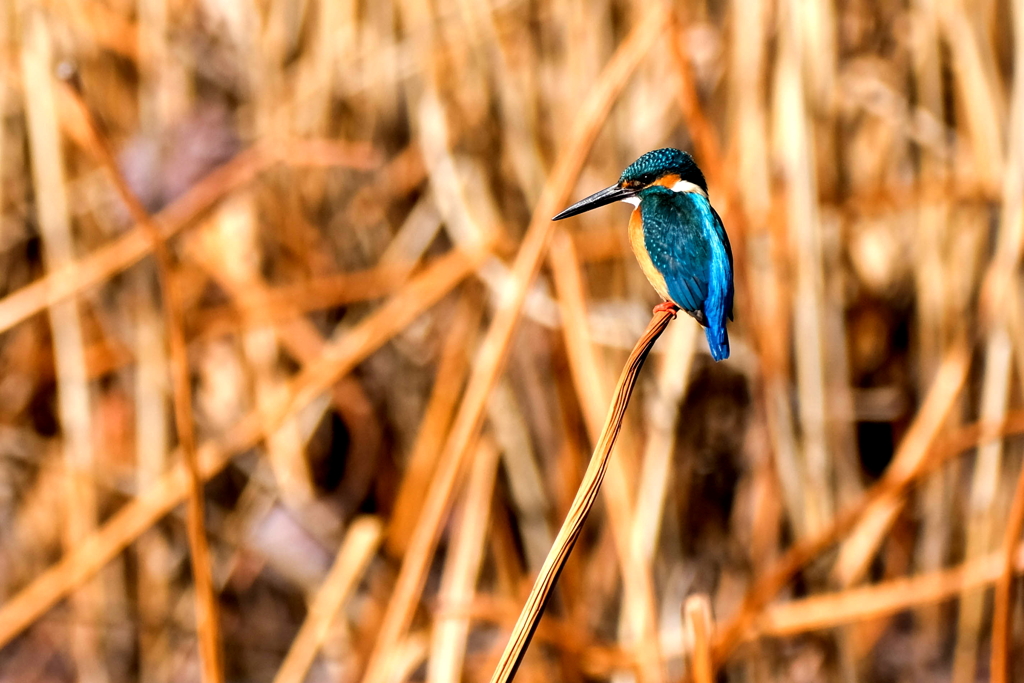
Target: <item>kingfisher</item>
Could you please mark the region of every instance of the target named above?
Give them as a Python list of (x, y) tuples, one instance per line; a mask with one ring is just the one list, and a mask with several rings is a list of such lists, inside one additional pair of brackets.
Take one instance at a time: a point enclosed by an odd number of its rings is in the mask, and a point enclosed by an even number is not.
[(726, 319), (733, 320), (733, 260), (730, 243), (721, 219), (709, 201), (707, 185), (703, 174), (689, 153), (670, 147), (645, 153), (626, 168), (616, 184), (587, 197), (554, 216), (552, 220), (561, 220), (620, 200), (634, 205), (628, 228), (630, 245), (646, 277), (664, 301), (653, 309), (674, 314), (681, 308), (703, 326), (711, 355), (716, 362), (728, 358), (730, 353)]

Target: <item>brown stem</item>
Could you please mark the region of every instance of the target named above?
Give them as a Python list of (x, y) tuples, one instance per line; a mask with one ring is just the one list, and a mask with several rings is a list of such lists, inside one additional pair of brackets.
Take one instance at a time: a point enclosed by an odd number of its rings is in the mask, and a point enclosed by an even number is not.
[(688, 639), (691, 646), (689, 659), (690, 679), (693, 683), (712, 683), (715, 679), (711, 653), (711, 633), (713, 629), (713, 622), (709, 600), (707, 594), (699, 594), (688, 597), (684, 604), (684, 622)]
[(1003, 543), (1003, 568), (995, 587), (990, 667), (992, 683), (1007, 683), (1009, 675), (1008, 667), (1011, 644), (1011, 630), (1015, 549), (1024, 525), (1024, 469), (1022, 469), (1017, 481)]
[(614, 397), (592, 457), (571, 506), (522, 610), (492, 677), (491, 683), (508, 683), (513, 678), (539, 622), (546, 602), (563, 567), (596, 500), (613, 447), (640, 370), (649, 352), (675, 315), (666, 311), (657, 311), (633, 349), (619, 378)]
[(151, 243), (157, 266), (157, 271), (164, 301), (165, 323), (169, 340), (175, 425), (188, 477), (189, 492), (186, 523), (195, 591), (196, 616), (202, 679), (204, 683), (221, 683), (223, 679), (217, 597), (214, 589), (205, 526), (205, 507), (203, 483), (198, 462), (192, 415), (190, 372), (183, 326), (183, 315), (180, 294), (173, 276), (173, 261), (161, 230), (132, 191), (118, 168), (106, 139), (99, 130), (86, 104), (70, 86), (65, 85), (68, 101), (76, 107), (87, 134), (90, 150), (109, 173), (117, 191), (135, 221), (142, 227)]

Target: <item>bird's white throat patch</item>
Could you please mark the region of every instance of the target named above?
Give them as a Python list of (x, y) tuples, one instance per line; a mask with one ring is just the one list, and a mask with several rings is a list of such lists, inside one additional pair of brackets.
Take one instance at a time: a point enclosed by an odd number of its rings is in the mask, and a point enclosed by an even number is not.
[(636, 196), (628, 197), (621, 200), (622, 201), (630, 204), (634, 206), (634, 207), (638, 207), (640, 203), (640, 198)]
[(675, 192), (691, 193), (695, 193), (707, 198), (707, 194), (705, 190), (699, 186), (691, 182), (684, 180), (680, 180), (673, 185), (671, 189)]

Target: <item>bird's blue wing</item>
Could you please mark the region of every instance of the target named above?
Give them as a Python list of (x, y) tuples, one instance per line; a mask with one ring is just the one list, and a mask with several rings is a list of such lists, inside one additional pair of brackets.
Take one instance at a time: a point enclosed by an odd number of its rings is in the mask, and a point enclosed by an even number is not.
[(668, 291), (674, 302), (704, 324), (707, 305), (713, 305), (731, 318), (732, 308), (732, 255), (728, 239), (719, 217), (705, 197), (694, 193), (678, 193), (665, 188), (658, 187), (644, 192), (640, 206), (643, 222), (645, 244), (654, 265), (665, 278)]
[(731, 248), (731, 244), (723, 223), (715, 208), (711, 207), (711, 211), (715, 219), (714, 231), (723, 244), (728, 264), (729, 278), (725, 311), (730, 321), (734, 320), (733, 311), (734, 298), (733, 269), (733, 256)]
[(731, 248), (721, 220), (704, 196), (693, 193), (677, 193), (666, 188), (656, 187), (643, 191), (640, 206), (642, 214), (645, 244), (653, 264), (664, 277), (669, 294), (673, 301), (704, 326), (713, 357), (718, 360), (729, 356), (729, 345), (725, 319), (732, 319), (733, 297), (733, 268)]

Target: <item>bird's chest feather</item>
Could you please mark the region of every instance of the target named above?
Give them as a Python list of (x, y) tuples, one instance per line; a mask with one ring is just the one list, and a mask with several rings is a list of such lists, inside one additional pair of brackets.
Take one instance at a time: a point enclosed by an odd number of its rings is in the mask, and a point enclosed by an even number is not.
[(665, 278), (655, 266), (648, 251), (645, 240), (641, 211), (639, 207), (633, 210), (629, 223), (628, 232), (631, 247), (645, 275), (658, 294), (664, 299), (670, 299)]

